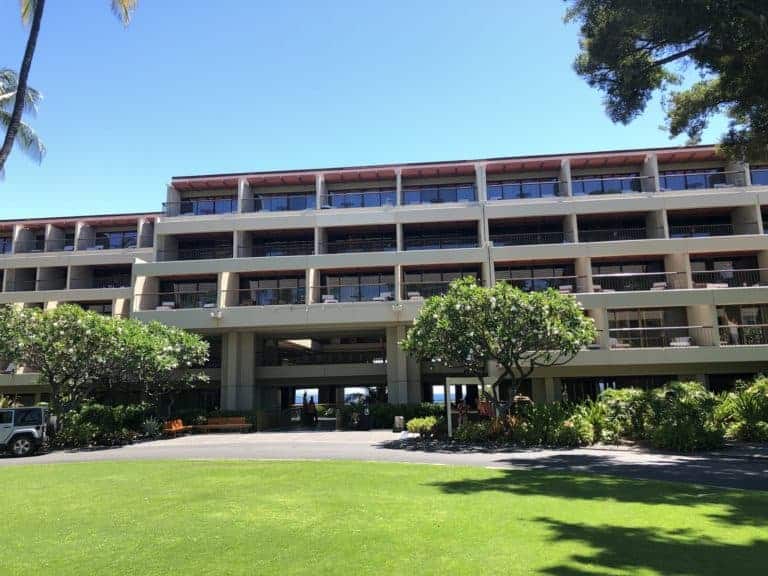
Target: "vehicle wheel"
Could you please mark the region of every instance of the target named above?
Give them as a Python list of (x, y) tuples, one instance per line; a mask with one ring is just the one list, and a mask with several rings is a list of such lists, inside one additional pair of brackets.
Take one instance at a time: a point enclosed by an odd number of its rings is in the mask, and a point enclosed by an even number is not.
[(20, 436), (13, 439), (10, 446), (10, 450), (13, 455), (17, 457), (29, 456), (34, 450), (33, 440), (27, 436)]

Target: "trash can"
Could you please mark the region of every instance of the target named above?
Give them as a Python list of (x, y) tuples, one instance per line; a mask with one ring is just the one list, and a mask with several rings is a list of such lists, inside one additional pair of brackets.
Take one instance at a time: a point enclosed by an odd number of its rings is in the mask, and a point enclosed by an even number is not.
[(405, 425), (404, 416), (394, 416), (393, 432), (400, 432), (404, 430), (405, 429)]

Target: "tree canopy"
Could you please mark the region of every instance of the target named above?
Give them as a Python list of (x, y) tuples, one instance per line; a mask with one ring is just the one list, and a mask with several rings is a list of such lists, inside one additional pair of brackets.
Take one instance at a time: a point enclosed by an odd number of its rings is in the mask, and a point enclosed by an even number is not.
[[(732, 157), (763, 161), (768, 151), (768, 60), (768, 4), (763, 0), (571, 0), (565, 20), (580, 23), (580, 51), (574, 63), (575, 71), (591, 85), (603, 92), (606, 111), (614, 122), (628, 123), (641, 114), (656, 91), (664, 93), (667, 130), (672, 137), (685, 133), (692, 143), (698, 143), (712, 115), (723, 113), (730, 117), (729, 128), (721, 143), (723, 150)], [(693, 65), (700, 78), (689, 87), (675, 89), (683, 80), (682, 71)]]
[(403, 349), (422, 361), (434, 362), (450, 367), (463, 369), (466, 373), (482, 380), (488, 362), (495, 362), (501, 367), (501, 373), (493, 384), (494, 394), (497, 400), (500, 382), (508, 378), (515, 385), (532, 374), (536, 368), (566, 364), (587, 345), (595, 340), (596, 332), (592, 319), (587, 317), (574, 297), (551, 290), (527, 293), (500, 281), (492, 289), (477, 285), (473, 277), (465, 277), (453, 282), (445, 294), (433, 297), (426, 301), (401, 345)]
[(208, 359), (208, 344), (197, 335), (155, 322), (146, 324), (133, 319), (103, 316), (72, 305), (63, 304), (51, 310), (6, 306), (0, 307), (0, 357), (39, 372), (41, 383), (50, 386), (53, 410), (58, 413), (77, 406), (92, 397), (98, 387), (109, 389), (128, 384), (140, 387), (145, 400), (157, 402), (163, 395), (206, 379), (200, 369)]

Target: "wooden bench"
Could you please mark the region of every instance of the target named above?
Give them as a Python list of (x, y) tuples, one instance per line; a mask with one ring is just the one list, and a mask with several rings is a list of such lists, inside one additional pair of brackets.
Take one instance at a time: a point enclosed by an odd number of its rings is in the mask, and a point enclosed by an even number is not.
[(247, 421), (245, 417), (239, 416), (233, 417), (212, 417), (208, 418), (207, 424), (193, 426), (193, 430), (206, 432), (215, 431), (237, 431), (244, 432), (248, 431), (252, 428), (252, 424)]
[(191, 430), (192, 426), (184, 426), (182, 419), (176, 419), (165, 422), (163, 428), (163, 434), (176, 437), (175, 436), (181, 433)]

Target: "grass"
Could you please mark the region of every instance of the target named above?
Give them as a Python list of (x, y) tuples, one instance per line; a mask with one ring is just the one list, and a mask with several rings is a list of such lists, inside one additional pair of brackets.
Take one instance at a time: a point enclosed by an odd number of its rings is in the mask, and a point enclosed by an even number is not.
[(89, 463), (6, 467), (0, 470), (4, 491), (0, 574), (112, 575), (349, 574), (549, 574), (553, 575), (634, 574), (764, 574), (768, 548), (768, 493), (729, 491), (679, 484), (550, 473), (399, 464), (338, 462), (184, 462)]

